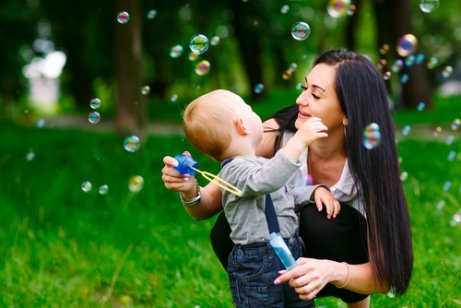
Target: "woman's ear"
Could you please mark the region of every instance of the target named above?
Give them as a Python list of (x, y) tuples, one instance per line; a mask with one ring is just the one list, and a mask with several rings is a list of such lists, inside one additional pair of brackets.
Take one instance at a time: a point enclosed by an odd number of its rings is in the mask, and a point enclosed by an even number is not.
[(243, 120), (244, 119), (239, 118), (239, 119), (235, 121), (235, 126), (237, 130), (238, 134), (243, 135), (247, 135), (248, 133), (248, 131)]

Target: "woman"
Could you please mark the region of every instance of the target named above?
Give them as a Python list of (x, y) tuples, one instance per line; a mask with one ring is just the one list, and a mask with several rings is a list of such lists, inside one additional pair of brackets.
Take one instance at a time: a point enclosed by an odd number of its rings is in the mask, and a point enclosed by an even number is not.
[[(306, 258), (299, 258), (297, 268), (278, 277), (274, 283), (290, 282), (302, 299), (311, 299), (317, 296), (337, 296), (348, 302), (350, 307), (366, 306), (370, 302), (366, 294), (387, 292), (392, 289), (398, 294), (403, 294), (407, 288), (412, 274), (413, 256), (407, 207), (401, 182), (394, 134), (385, 86), (381, 75), (367, 58), (350, 51), (338, 50), (326, 52), (318, 58), (306, 79), (305, 89), (297, 99), (298, 111), (295, 123), (296, 127), (311, 117), (319, 117), (328, 128), (329, 138), (313, 142), (304, 156), (305, 172), (311, 175), (314, 184), (326, 184), (339, 201), (348, 202), (351, 206), (344, 205), (336, 219), (327, 219), (324, 213), (318, 213), (312, 205), (302, 208), (300, 215), (300, 234), (306, 245)], [(162, 178), (167, 188), (180, 192), (183, 200), (197, 199), (198, 190), (193, 181), (187, 181), (171, 168), (176, 163), (171, 157), (165, 157)], [(185, 208), (197, 220), (211, 217), (222, 209), (220, 201), (221, 192), (218, 187), (209, 184), (201, 190), (201, 199), (199, 205)], [(363, 131), (371, 122), (379, 126), (380, 139), (377, 148), (363, 147)], [(278, 133), (267, 133), (259, 148), (259, 155), (272, 156)], [(265, 122), (268, 131), (279, 132), (279, 122), (273, 118)], [(214, 235), (225, 233), (225, 225), (221, 216), (213, 231)], [(221, 260), (226, 249), (214, 248)], [(290, 135), (290, 131), (285, 131), (282, 136), (282, 144)], [(352, 247), (340, 246), (346, 242), (357, 244)], [(221, 243), (227, 243), (224, 236)]]

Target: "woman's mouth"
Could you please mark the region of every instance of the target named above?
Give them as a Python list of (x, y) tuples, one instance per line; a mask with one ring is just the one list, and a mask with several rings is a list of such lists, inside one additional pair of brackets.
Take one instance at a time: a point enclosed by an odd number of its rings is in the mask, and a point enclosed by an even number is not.
[(311, 117), (311, 115), (310, 114), (299, 111), (298, 114), (298, 118), (303, 119), (307, 119)]

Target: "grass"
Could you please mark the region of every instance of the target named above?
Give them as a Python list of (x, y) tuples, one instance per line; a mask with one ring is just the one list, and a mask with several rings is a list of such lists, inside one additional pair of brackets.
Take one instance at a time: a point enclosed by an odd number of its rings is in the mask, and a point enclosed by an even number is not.
[[(133, 154), (123, 150), (123, 138), (109, 133), (96, 134), (74, 130), (56, 130), (45, 128), (25, 128), (0, 121), (0, 201), (2, 212), (0, 235), (2, 261), (0, 268), (0, 306), (131, 307), (232, 307), (226, 274), (213, 254), (208, 238), (214, 219), (198, 222), (190, 218), (181, 207), (177, 194), (166, 190), (161, 180), (162, 157), (189, 149), (205, 171), (217, 172), (218, 166), (198, 153), (180, 136), (150, 136), (143, 139), (141, 149)], [(372, 295), (373, 307), (461, 307), (461, 245), (461, 226), (453, 226), (449, 223), (460, 208), (461, 182), (461, 141), (456, 137), (452, 143), (442, 139), (424, 140), (412, 139), (412, 135), (399, 139), (399, 149), (406, 193), (410, 207), (415, 255), (414, 275), (408, 292), (402, 297), (387, 295)], [(128, 179), (135, 174), (144, 177), (144, 188), (138, 193), (128, 191)], [(317, 300), (318, 307), (345, 307), (340, 301), (330, 298)], [(92, 190), (85, 194), (80, 187), (86, 179), (93, 184)], [(98, 188), (104, 184), (108, 185), (110, 191), (104, 195), (98, 194)], [(267, 103), (269, 110), (279, 101), (277, 97)], [(410, 117), (401, 121), (414, 123)], [(448, 159), (452, 150), (457, 154)]]

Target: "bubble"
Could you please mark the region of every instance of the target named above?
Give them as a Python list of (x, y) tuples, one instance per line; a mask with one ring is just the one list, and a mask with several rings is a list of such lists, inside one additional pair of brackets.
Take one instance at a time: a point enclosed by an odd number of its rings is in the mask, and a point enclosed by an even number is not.
[(456, 154), (457, 155), (455, 151), (450, 151), (450, 152), (447, 159), (449, 160), (447, 161), (452, 161), (456, 158)]
[(379, 53), (382, 55), (388, 54), (387, 53), (389, 50), (389, 45), (387, 44), (383, 44), (379, 50)]
[(399, 55), (403, 57), (406, 57), (414, 52), (417, 48), (417, 38), (412, 34), (406, 34), (399, 39), (397, 43), (396, 49)]
[(202, 54), (206, 52), (208, 50), (209, 46), (209, 42), (208, 38), (204, 35), (202, 34), (195, 34), (191, 39), (189, 43), (189, 47), (191, 51), (197, 54)]
[(452, 182), (450, 181), (446, 181), (443, 186), (443, 190), (446, 191), (448, 191), (452, 185)]
[(142, 190), (144, 184), (144, 180), (142, 176), (136, 175), (138, 176), (132, 176), (129, 180), (128, 187), (130, 192), (138, 192)]
[(284, 71), (282, 75), (282, 77), (285, 81), (286, 80), (290, 79), (292, 75), (292, 71), (288, 69)]
[(450, 225), (453, 227), (459, 226), (461, 223), (461, 209), (459, 210), (455, 213), (450, 221)]
[(179, 98), (177, 94), (173, 94), (170, 98), (171, 102), (176, 102), (178, 98)]
[(437, 210), (441, 211), (445, 206), (446, 205), (444, 200), (440, 200), (436, 205)]
[(190, 61), (195, 61), (197, 60), (199, 55), (194, 53), (195, 52), (190, 52), (188, 58)]
[(431, 13), (436, 10), (439, 6), (440, 2), (439, 0), (420, 0), (419, 6), (422, 12), (427, 13)]
[(457, 131), (458, 130), (461, 123), (461, 120), (460, 119), (456, 119), (452, 122), (451, 127), (451, 128), (453, 131)]
[(264, 84), (263, 83), (259, 83), (255, 85), (254, 89), (254, 93), (259, 94), (263, 92), (264, 88)]
[(307, 39), (309, 37), (311, 29), (308, 23), (300, 21), (293, 24), (291, 28), (291, 34), (292, 38), (298, 41), (302, 41)]
[(408, 176), (408, 172), (404, 171), (403, 171), (400, 176), (400, 179), (402, 182), (407, 180)]
[(297, 67), (297, 64), (295, 63), (291, 63), (288, 68), (289, 70), (293, 72), (296, 71)]
[(402, 68), (404, 64), (403, 60), (399, 59), (396, 59), (394, 63), (391, 68), (392, 72), (396, 73), (400, 72), (400, 71)]
[(94, 112), (89, 113), (88, 117), (88, 121), (92, 124), (98, 124), (101, 118), (101, 117), (99, 113), (99, 112), (94, 111)]
[(101, 105), (101, 100), (98, 98), (93, 98), (92, 100), (91, 98), (90, 105), (89, 103), (90, 108), (95, 110), (99, 108)]
[(138, 136), (133, 135), (128, 137), (124, 140), (124, 149), (129, 152), (135, 152), (139, 149), (141, 145), (140, 140)]
[(39, 119), (36, 124), (37, 129), (38, 128), (42, 128), (44, 127), (46, 123), (45, 119)]
[(391, 72), (387, 71), (383, 73), (383, 79), (385, 80), (389, 80), (391, 77)]
[(424, 61), (426, 56), (422, 53), (418, 53), (418, 55), (416, 57), (415, 62), (416, 64), (420, 64), (424, 62), (422, 61)]
[(412, 128), (411, 125), (405, 125), (402, 129), (402, 135), (404, 136), (408, 136)]
[(356, 6), (353, 4), (352, 3), (347, 11), (347, 15), (352, 16), (355, 14), (356, 10)]
[(108, 185), (104, 184), (100, 186), (98, 191), (100, 195), (104, 195), (108, 193), (109, 189)]
[(299, 171), (293, 179), (293, 193), (298, 196), (304, 195), (308, 186), (312, 185), (312, 176), (309, 174), (304, 174), (300, 172)]
[(426, 107), (426, 103), (424, 102), (420, 102), (417, 107), (418, 108), (416, 108), (418, 112), (420, 112), (424, 111), (425, 107)]
[(442, 71), (442, 77), (446, 78), (450, 77), (453, 71), (453, 68), (450, 66), (446, 66)]
[(416, 57), (412, 54), (410, 54), (405, 60), (405, 64), (407, 67), (411, 67), (415, 62)]
[(88, 181), (84, 181), (81, 185), (81, 187), (82, 191), (86, 193), (90, 191), (91, 191), (92, 187), (92, 183)]
[(436, 67), (439, 63), (439, 59), (436, 57), (432, 57), (428, 60), (427, 65), (427, 67), (430, 69), (432, 69)]
[(334, 18), (338, 18), (348, 14), (350, 7), (351, 3), (350, 0), (330, 0), (327, 9), (328, 14), (332, 17)]
[(447, 145), (451, 145), (454, 141), (454, 137), (455, 136), (451, 135), (447, 137), (446, 141), (445, 141)]
[(117, 20), (120, 24), (124, 24), (128, 23), (128, 22), (130, 18), (130, 17), (129, 13), (125, 11), (120, 11), (122, 12), (119, 12), (117, 16)]
[(183, 52), (183, 46), (179, 45), (176, 45), (172, 47), (169, 54), (171, 58), (177, 58), (181, 56)]
[(392, 290), (388, 292), (387, 295), (389, 298), (395, 298), (396, 296), (396, 292), (393, 290)]
[(313, 184), (313, 179), (312, 175), (308, 174), (306, 175), (305, 184), (309, 186)]
[(300, 82), (299, 81), (296, 85), (296, 90), (303, 90), (303, 88), (304, 84)]
[(198, 62), (195, 68), (195, 73), (200, 76), (207, 75), (205, 74), (209, 73), (210, 68), (210, 64), (207, 60), (203, 60), (199, 62)]
[(436, 138), (437, 137), (441, 134), (443, 130), (442, 127), (439, 126), (435, 128), (433, 132), (433, 134)]
[(400, 83), (403, 84), (407, 83), (409, 78), (409, 75), (407, 74), (402, 74), (400, 78)]
[(283, 5), (281, 9), (281, 13), (284, 14), (288, 13), (290, 9), (291, 8), (287, 5)]
[(216, 33), (220, 38), (224, 38), (228, 37), (230, 32), (228, 27), (225, 25), (221, 25), (216, 28)]
[(157, 11), (154, 9), (150, 10), (147, 14), (147, 18), (151, 20), (155, 18), (157, 15)]
[(378, 63), (378, 66), (380, 70), (384, 70), (387, 65), (387, 61), (384, 59), (380, 59)]
[(29, 161), (30, 161), (34, 160), (35, 156), (35, 153), (30, 149), (28, 153), (26, 155), (26, 160)]
[(151, 89), (150, 86), (146, 85), (145, 86), (141, 88), (141, 94), (143, 95), (147, 95), (149, 94)]
[(375, 148), (379, 145), (381, 138), (380, 128), (378, 124), (374, 123), (371, 123), (365, 127), (363, 134), (363, 138), (362, 142), (365, 148), (369, 150), (371, 150)]
[(219, 44), (220, 42), (220, 37), (218, 36), (213, 36), (210, 41), (210, 44), (213, 46), (215, 46)]

